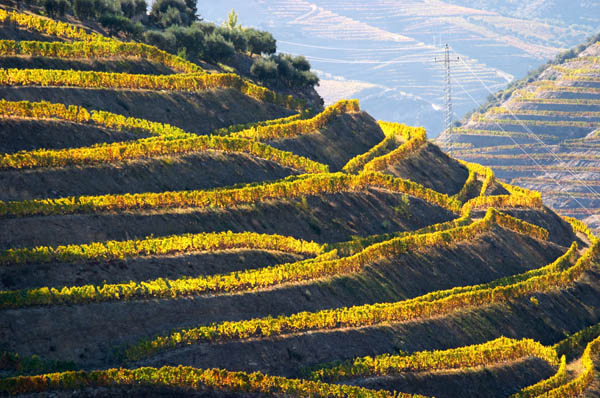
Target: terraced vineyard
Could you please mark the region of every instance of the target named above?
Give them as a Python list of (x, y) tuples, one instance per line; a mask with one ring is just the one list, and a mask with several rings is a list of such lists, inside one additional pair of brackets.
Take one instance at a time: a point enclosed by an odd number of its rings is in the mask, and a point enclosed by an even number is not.
[[(600, 342), (599, 241), (580, 220), (563, 218), (544, 206), (540, 193), (499, 182), (490, 168), (453, 159), (428, 140), (424, 128), (377, 121), (361, 110), (357, 101), (342, 101), (325, 109), (310, 109), (292, 97), (283, 96), (236, 76), (205, 72), (181, 59), (149, 47), (123, 43), (35, 16), (0, 12), (1, 32), (21, 30), (23, 36), (61, 39), (62, 44), (8, 43), (2, 57), (22, 58), (29, 68), (0, 69), (0, 182), (0, 395), (35, 396), (179, 396), (254, 397), (258, 396), (337, 397), (577, 397), (598, 394)], [(97, 68), (117, 59), (156, 73), (105, 72), (40, 68), (94, 56)]]
[(459, 158), (491, 167), (497, 176), (504, 181), (541, 192), (545, 202), (563, 215), (573, 216), (585, 221), (594, 228), (599, 228), (598, 209), (600, 205), (600, 196), (596, 181), (600, 178), (600, 165), (598, 156), (600, 124), (600, 42), (588, 47), (576, 57), (567, 60), (561, 64), (548, 66), (536, 80), (515, 91), (507, 101), (498, 106), (490, 108), (483, 114), (475, 114), (462, 126), (444, 134), (439, 140), (443, 148)]

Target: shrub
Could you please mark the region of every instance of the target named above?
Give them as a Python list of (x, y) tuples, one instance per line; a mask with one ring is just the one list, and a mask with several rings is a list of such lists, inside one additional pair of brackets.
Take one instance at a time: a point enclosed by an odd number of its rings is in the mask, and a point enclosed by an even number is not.
[(235, 54), (235, 50), (233, 44), (218, 33), (214, 31), (212, 34), (206, 37), (204, 42), (205, 48), (203, 54), (204, 58), (215, 62), (222, 61), (226, 60), (230, 58)]
[(272, 35), (268, 32), (249, 28), (244, 30), (244, 34), (246, 37), (247, 43), (247, 49), (250, 53), (259, 55), (264, 54), (270, 55), (276, 53), (276, 41)]

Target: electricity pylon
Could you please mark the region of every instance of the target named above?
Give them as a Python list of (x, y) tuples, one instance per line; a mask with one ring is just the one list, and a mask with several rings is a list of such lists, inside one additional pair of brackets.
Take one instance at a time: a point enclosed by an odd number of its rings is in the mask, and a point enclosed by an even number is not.
[(461, 58), (450, 59), (450, 53), (449, 46), (447, 43), (445, 46), (445, 52), (443, 61), (439, 59), (435, 58), (434, 62), (444, 62), (445, 74), (444, 101), (445, 108), (444, 123), (445, 129), (447, 132), (449, 139), (450, 139), (452, 132), (452, 128), (453, 108), (452, 101), (451, 78), (451, 70), (450, 66), (452, 62), (457, 62)]

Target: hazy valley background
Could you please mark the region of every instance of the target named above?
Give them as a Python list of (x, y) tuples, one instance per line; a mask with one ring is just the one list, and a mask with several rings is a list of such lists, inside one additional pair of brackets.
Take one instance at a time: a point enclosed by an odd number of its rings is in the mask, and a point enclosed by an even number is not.
[(292, 0), (223, 0), (216, 2), (198, 2), (199, 11), (204, 19), (221, 23), (232, 8), (238, 13), (240, 24), (265, 29), (273, 33), (278, 43), (278, 51), (306, 56), (321, 79), (318, 91), (328, 105), (341, 98), (359, 98), (362, 107), (377, 118), (427, 127), (429, 137), (436, 137), (442, 131), (444, 75), (443, 64), (433, 61), (443, 57), (443, 46), (446, 42), (462, 60), (452, 63), (454, 119), (458, 119), (484, 102), (489, 93), (484, 84), (492, 91), (503, 88), (514, 79), (518, 79), (561, 51), (578, 44), (597, 31), (600, 20), (600, 2), (593, 0), (572, 1), (554, 0), (519, 1), (513, 0), (458, 0), (450, 1), (428, 0), (371, 0), (362, 3), (348, 0), (318, 0), (314, 1)]

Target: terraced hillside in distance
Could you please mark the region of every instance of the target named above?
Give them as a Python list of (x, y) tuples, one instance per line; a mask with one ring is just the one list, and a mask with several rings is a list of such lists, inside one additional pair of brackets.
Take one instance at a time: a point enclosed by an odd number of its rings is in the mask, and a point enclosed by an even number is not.
[(491, 167), (497, 176), (504, 181), (541, 192), (545, 203), (561, 213), (581, 219), (595, 228), (600, 227), (598, 215), (600, 211), (600, 158), (598, 150), (600, 146), (600, 43), (593, 43), (576, 57), (568, 59), (560, 64), (548, 66), (536, 79), (513, 93), (505, 102), (490, 108), (484, 114), (476, 113), (463, 125), (443, 134), (438, 140), (444, 148), (459, 158)]
[(0, 35), (61, 41), (61, 53), (52, 53), (38, 40), (0, 41), (0, 63), (9, 67), (8, 56), (21, 66), (0, 70), (0, 396), (107, 397), (372, 397), (376, 398), (471, 397), (593, 397), (600, 393), (600, 242), (583, 222), (562, 217), (544, 205), (540, 193), (501, 182), (490, 168), (450, 157), (428, 139), (424, 128), (376, 120), (362, 110), (357, 100), (343, 100), (323, 109), (308, 108), (294, 97), (277, 93), (234, 74), (211, 73), (183, 59), (150, 46), (126, 43), (44, 17), (1, 9)]
[(347, 97), (358, 98), (365, 109), (376, 118), (426, 127), (431, 138), (438, 136), (444, 129), (443, 89), (445, 74), (443, 63), (433, 61), (443, 59), (443, 45), (449, 43), (455, 56), (460, 56), (463, 62), (452, 63), (455, 119), (474, 109), (470, 95), (482, 102), (489, 94), (479, 79), (497, 91), (560, 52), (575, 45), (596, 32), (600, 17), (600, 7), (597, 1), (541, 0), (530, 1), (504, 0), (372, 0), (365, 2), (346, 0), (223, 0), (218, 2), (198, 2), (200, 13), (211, 21), (224, 21), (232, 8), (236, 10), (243, 25), (256, 26), (273, 32), (282, 51), (306, 56), (322, 78), (317, 90), (328, 104)]

